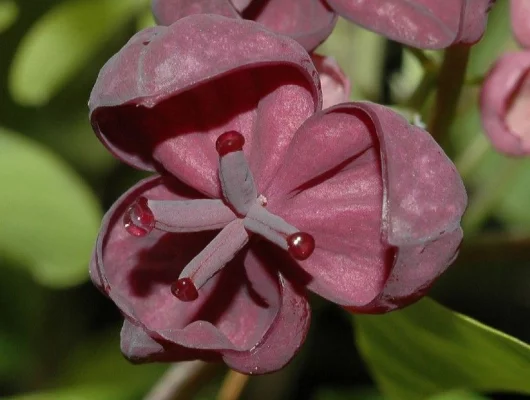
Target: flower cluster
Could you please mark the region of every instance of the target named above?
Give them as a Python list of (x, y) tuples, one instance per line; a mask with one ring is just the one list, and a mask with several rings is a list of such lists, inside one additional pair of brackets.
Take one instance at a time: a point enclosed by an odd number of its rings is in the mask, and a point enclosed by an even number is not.
[[(409, 2), (403, 11), (396, 1), (347, 2), (341, 1), (269, 1), (261, 8), (253, 2), (194, 1), (165, 0), (152, 3), (160, 25), (139, 32), (103, 66), (89, 100), (91, 124), (99, 138), (114, 155), (131, 166), (157, 173), (131, 188), (106, 212), (89, 269), (93, 281), (119, 308), (125, 319), (121, 335), (122, 352), (133, 362), (176, 361), (192, 359), (219, 360), (246, 374), (265, 373), (282, 368), (302, 346), (310, 321), (309, 290), (355, 313), (381, 313), (403, 307), (421, 298), (455, 258), (463, 235), (459, 223), (467, 202), (465, 189), (453, 164), (429, 134), (386, 107), (368, 102), (348, 103), (349, 81), (331, 60), (307, 53), (331, 31), (337, 12), (362, 24), (373, 20), (374, 28), (394, 38), (404, 30), (391, 21), (411, 25), (403, 41), (410, 43), (429, 37), (425, 29), (438, 19), (446, 36), (431, 33), (437, 45), (476, 40), (484, 25), (473, 7), (484, 7), (488, 1), (447, 1), (447, 9), (438, 1)], [(448, 21), (443, 20), (453, 9), (460, 11)], [(309, 11), (316, 20), (308, 19), (300, 13)], [(428, 22), (417, 17), (418, 13), (429, 15)]]

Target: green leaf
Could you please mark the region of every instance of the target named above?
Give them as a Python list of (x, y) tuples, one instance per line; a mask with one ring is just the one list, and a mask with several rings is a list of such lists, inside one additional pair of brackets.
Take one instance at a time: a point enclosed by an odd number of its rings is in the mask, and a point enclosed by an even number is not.
[(483, 396), (479, 394), (468, 391), (462, 390), (455, 390), (453, 391), (447, 392), (437, 395), (428, 398), (428, 400), (487, 400), (488, 398)]
[(18, 8), (16, 4), (13, 0), (5, 0), (0, 2), (0, 33), (10, 28), (16, 20), (18, 16)]
[(21, 42), (10, 69), (9, 86), (13, 98), (22, 105), (38, 106), (46, 103), (81, 70), (84, 64), (88, 62), (106, 42), (106, 39), (110, 37), (137, 13), (146, 4), (147, 0), (72, 0), (60, 3), (45, 14), (32, 26)]
[(128, 400), (135, 399), (127, 391), (123, 391), (120, 387), (114, 386), (78, 386), (80, 387), (64, 388), (42, 392), (25, 394), (4, 398), (4, 400), (95, 400)]
[(0, 255), (27, 269), (39, 283), (54, 287), (63, 287), (80, 283), (88, 277), (87, 268), (92, 248), (98, 231), (101, 215), (97, 201), (90, 190), (68, 166), (45, 148), (23, 137), (0, 128), (0, 182), (2, 182), (2, 192), (0, 202)]
[(473, 46), (471, 51), (467, 73), (468, 79), (476, 79), (485, 75), (496, 59), (504, 52), (510, 49), (515, 49), (517, 47), (511, 35), (510, 19), (509, 12), (509, 1), (498, 1), (492, 9), (489, 15), (488, 20), (487, 29), (482, 39), (477, 45)]
[(385, 39), (381, 36), (350, 23), (343, 18), (339, 18), (337, 25), (328, 39), (317, 49), (317, 53), (334, 57), (352, 82), (352, 92), (350, 96), (352, 100), (373, 100), (378, 97), (382, 80), (382, 74), (385, 48), (384, 43)]
[(527, 374), (530, 369), (530, 346), (463, 315), (451, 311), (427, 298), (407, 308), (384, 315), (360, 315), (355, 317), (357, 337), (360, 350), (382, 392), (390, 399), (410, 400), (419, 399), (453, 389), (465, 389), (483, 391), (509, 391), (530, 393), (530, 381)]

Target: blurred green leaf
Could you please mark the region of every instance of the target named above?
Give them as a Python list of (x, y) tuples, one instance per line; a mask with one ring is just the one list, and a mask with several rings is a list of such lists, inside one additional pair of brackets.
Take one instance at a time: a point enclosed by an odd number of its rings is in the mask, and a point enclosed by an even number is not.
[(390, 399), (410, 400), (423, 399), (427, 396), (458, 388), (485, 391), (510, 391), (530, 393), (530, 381), (527, 374), (530, 369), (530, 346), (463, 315), (451, 311), (427, 298), (407, 308), (384, 315), (359, 315), (355, 317), (357, 337), (360, 350), (382, 392)]
[(378, 98), (381, 87), (385, 46), (385, 38), (372, 32), (357, 26), (339, 17), (337, 25), (328, 39), (317, 49), (317, 53), (334, 57), (352, 82), (352, 92), (350, 96), (352, 100), (373, 100)]
[(155, 23), (154, 17), (152, 13), (151, 8), (149, 8), (146, 10), (138, 16), (136, 25), (138, 30), (140, 30), (151, 27), (156, 26), (156, 21)]
[(453, 391), (447, 392), (441, 394), (429, 397), (428, 400), (486, 400), (489, 398), (479, 394), (468, 391), (462, 390), (457, 390)]
[(46, 103), (89, 61), (114, 33), (133, 17), (147, 4), (147, 0), (71, 0), (60, 3), (45, 14), (32, 26), (21, 42), (10, 68), (9, 87), (13, 98), (22, 105), (38, 106)]
[(373, 388), (337, 389), (339, 388), (325, 388), (318, 390), (312, 398), (314, 400), (351, 400), (355, 399), (370, 400), (384, 400), (385, 398), (379, 393), (377, 389)]
[(18, 14), (18, 8), (16, 4), (13, 0), (4, 0), (0, 2), (0, 33), (8, 29), (16, 21)]
[(133, 398), (128, 391), (124, 391), (119, 387), (110, 385), (112, 386), (83, 386), (68, 388), (64, 388), (42, 392), (25, 394), (11, 397), (3, 398), (5, 400), (97, 400), (129, 400)]
[(511, 35), (510, 19), (509, 14), (509, 1), (497, 1), (493, 7), (488, 17), (487, 29), (482, 39), (477, 45), (473, 46), (470, 55), (467, 73), (468, 79), (475, 79), (485, 75), (495, 60), (505, 51), (516, 48), (516, 46)]
[(90, 190), (68, 166), (48, 150), (22, 136), (0, 129), (0, 180), (3, 186), (0, 207), (0, 254), (26, 268), (39, 283), (54, 287), (62, 287), (77, 284), (88, 278), (87, 266), (92, 248), (98, 229), (101, 216), (98, 204)]
[(120, 350), (119, 335), (119, 326), (111, 330), (81, 341), (79, 346), (72, 350), (68, 358), (64, 360), (61, 372), (57, 374), (57, 384), (61, 386), (74, 386), (88, 383), (106, 386), (114, 384), (126, 388), (133, 393), (144, 392), (151, 387), (167, 368), (168, 364), (133, 365), (124, 358)]

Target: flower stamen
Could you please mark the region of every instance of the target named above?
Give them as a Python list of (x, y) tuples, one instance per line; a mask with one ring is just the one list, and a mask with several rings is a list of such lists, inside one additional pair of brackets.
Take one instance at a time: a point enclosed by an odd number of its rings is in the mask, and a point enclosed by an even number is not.
[(282, 218), (266, 210), (267, 199), (263, 195), (259, 195), (250, 169), (242, 149), (245, 142), (241, 134), (231, 130), (219, 136), (216, 142), (216, 148), (219, 155), (219, 175), (224, 201), (217, 199), (179, 200), (148, 200), (144, 197), (140, 197), (129, 207), (124, 217), (125, 228), (132, 236), (145, 236), (155, 228), (167, 232), (193, 232), (222, 229), (218, 235), (196, 256), (187, 264), (171, 287), (172, 294), (181, 301), (192, 301), (198, 298), (200, 288), (236, 256), (248, 242), (251, 234), (257, 234), (287, 251), (296, 260), (306, 260), (315, 250), (315, 240), (309, 233), (303, 232), (291, 225)]

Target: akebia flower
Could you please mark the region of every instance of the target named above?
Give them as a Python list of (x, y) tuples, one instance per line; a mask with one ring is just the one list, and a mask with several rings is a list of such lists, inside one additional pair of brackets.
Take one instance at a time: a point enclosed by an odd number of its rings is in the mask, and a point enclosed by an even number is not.
[[(415, 47), (430, 49), (441, 49), (456, 44), (473, 44), (483, 36), (487, 20), (487, 14), (495, 0), (337, 0), (295, 0), (291, 1), (281, 0), (232, 0), (232, 4), (244, 18), (254, 20), (265, 25), (271, 30), (288, 35), (297, 40), (310, 52), (328, 37), (335, 25), (338, 15), (366, 28), (399, 42)], [(156, 19), (164, 24), (173, 23), (184, 9), (198, 13), (210, 12), (213, 8), (227, 10), (230, 0), (153, 0), (153, 9)]]
[(480, 107), (482, 123), (485, 132), (497, 150), (508, 155), (521, 156), (530, 154), (530, 120), (529, 116), (530, 98), (530, 51), (507, 53), (498, 59), (486, 77), (481, 89), (480, 102)]
[(467, 197), (454, 166), (426, 131), (411, 125), (387, 107), (369, 103), (346, 103), (323, 110), (318, 76), (309, 55), (298, 43), (252, 22), (213, 15), (191, 15), (167, 27), (154, 27), (138, 33), (103, 67), (90, 97), (90, 118), (97, 135), (117, 157), (135, 167), (160, 173), (135, 185), (114, 204), (104, 218), (91, 265), (91, 279), (119, 307), (125, 318), (121, 339), (123, 353), (134, 362), (223, 359), (231, 368), (247, 373), (263, 373), (279, 369), (289, 361), (301, 346), (309, 325), (310, 312), (306, 298), (307, 289), (355, 312), (386, 312), (406, 305), (421, 297), (455, 257), (462, 235), (459, 223)]

